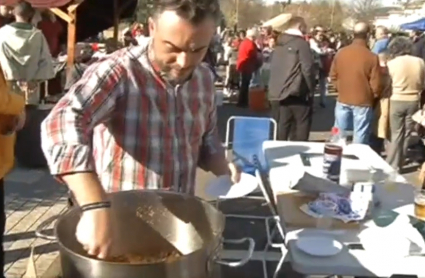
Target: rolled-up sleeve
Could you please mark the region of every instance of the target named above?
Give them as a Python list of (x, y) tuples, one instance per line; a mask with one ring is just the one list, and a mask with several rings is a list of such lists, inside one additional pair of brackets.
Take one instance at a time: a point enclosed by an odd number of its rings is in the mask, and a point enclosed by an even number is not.
[(73, 173), (94, 171), (95, 169), (91, 146), (91, 137), (94, 127), (106, 121), (109, 117), (114, 109), (116, 101), (119, 96), (123, 91), (123, 85), (126, 79), (126, 70), (119, 62), (112, 59), (107, 60), (90, 66), (85, 72), (83, 76), (57, 104), (41, 125), (41, 130), (42, 148), (47, 160), (50, 170), (53, 175), (61, 175)]
[(205, 86), (210, 93), (207, 94), (211, 96), (209, 109), (205, 120), (206, 128), (202, 138), (202, 143), (198, 163), (199, 167), (206, 171), (210, 171), (217, 175), (223, 174), (224, 172), (228, 170), (225, 156), (225, 152), (218, 132), (217, 125), (217, 109), (215, 99), (215, 87), (211, 75), (204, 79), (207, 81)]
[(219, 136), (217, 126), (217, 110), (214, 104), (210, 112), (207, 121), (207, 127), (206, 131), (203, 136), (201, 149), (200, 152), (200, 157), (198, 163), (199, 167), (206, 171), (210, 171), (217, 175), (224, 174), (223, 172), (227, 171), (227, 166), (224, 162), (226, 161), (224, 149)]

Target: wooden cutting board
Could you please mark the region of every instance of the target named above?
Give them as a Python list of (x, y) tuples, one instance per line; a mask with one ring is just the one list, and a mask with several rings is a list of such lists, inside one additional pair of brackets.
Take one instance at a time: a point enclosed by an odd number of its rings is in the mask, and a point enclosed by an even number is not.
[[(277, 202), (278, 213), (280, 217), (284, 221), (285, 227), (290, 228), (316, 228), (316, 223), (317, 219), (306, 214), (300, 208), (302, 205), (314, 200), (318, 196), (309, 196), (304, 194), (297, 191), (292, 192), (278, 193), (277, 198), (276, 196)], [(343, 221), (336, 219), (332, 222), (332, 226), (330, 229), (335, 230), (360, 229), (360, 222), (354, 222), (344, 223)]]

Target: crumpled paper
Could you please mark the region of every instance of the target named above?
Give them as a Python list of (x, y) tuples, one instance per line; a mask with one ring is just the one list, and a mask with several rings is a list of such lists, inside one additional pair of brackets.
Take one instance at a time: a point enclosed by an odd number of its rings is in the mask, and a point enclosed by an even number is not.
[(348, 188), (335, 183), (324, 178), (315, 176), (307, 172), (306, 171), (300, 154), (292, 159), (288, 166), (288, 172), (290, 175), (288, 176), (290, 189), (297, 190), (303, 192), (315, 194), (324, 193), (335, 193), (341, 195), (348, 195), (352, 191)]

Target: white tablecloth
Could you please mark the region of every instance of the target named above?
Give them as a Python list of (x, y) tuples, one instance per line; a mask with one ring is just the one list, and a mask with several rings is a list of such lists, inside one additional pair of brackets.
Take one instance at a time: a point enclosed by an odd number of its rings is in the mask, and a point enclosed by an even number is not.
[[(296, 246), (296, 239), (300, 236), (309, 234), (331, 236), (346, 245), (350, 243), (359, 243), (358, 230), (350, 230), (334, 232), (328, 232), (315, 229), (302, 229), (294, 230), (288, 227), (287, 235), (285, 240), (287, 244), (293, 267), (298, 272), (308, 275), (345, 275), (350, 276), (389, 277), (394, 274), (407, 275), (416, 275), (420, 277), (425, 277), (425, 257), (414, 256), (390, 259), (378, 257), (363, 250), (349, 250), (345, 245), (342, 252), (335, 256), (329, 257), (313, 257), (299, 250)], [(323, 153), (324, 147), (323, 143), (273, 141), (266, 141), (263, 145), (264, 155), (270, 169), (270, 182), (274, 195), (290, 190), (285, 181), (287, 176), (291, 174), (286, 167), (299, 153), (310, 153), (319, 154)], [(381, 203), (381, 208), (385, 210), (394, 210), (400, 213), (412, 215), (413, 209), (414, 187), (408, 184), (402, 176), (398, 175), (395, 190), (387, 190), (381, 186), (377, 186), (377, 195)], [(364, 145), (352, 144), (343, 149), (345, 154), (358, 156), (359, 160), (342, 160), (342, 172), (348, 168), (368, 169), (372, 168), (386, 172), (391, 172), (392, 168), (378, 155), (370, 148)], [(320, 174), (322, 170), (321, 157), (317, 161), (311, 160), (311, 166), (306, 171), (315, 174)], [(372, 221), (363, 225), (361, 229), (376, 226)]]

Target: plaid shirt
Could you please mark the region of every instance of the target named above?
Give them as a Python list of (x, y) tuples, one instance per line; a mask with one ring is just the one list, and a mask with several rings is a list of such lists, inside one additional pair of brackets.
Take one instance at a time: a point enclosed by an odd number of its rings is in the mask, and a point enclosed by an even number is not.
[(53, 175), (59, 175), (78, 172), (96, 171), (105, 190), (109, 192), (114, 191), (138, 189), (170, 189), (193, 194), (196, 169), (198, 165), (208, 169), (208, 159), (222, 157), (224, 162), (224, 152), (217, 132), (216, 123), (215, 88), (209, 69), (201, 65), (194, 72), (191, 78), (184, 84), (174, 87), (160, 79), (148, 59), (148, 45), (121, 50), (88, 68), (83, 76), (57, 104), (42, 124), (42, 147)]

